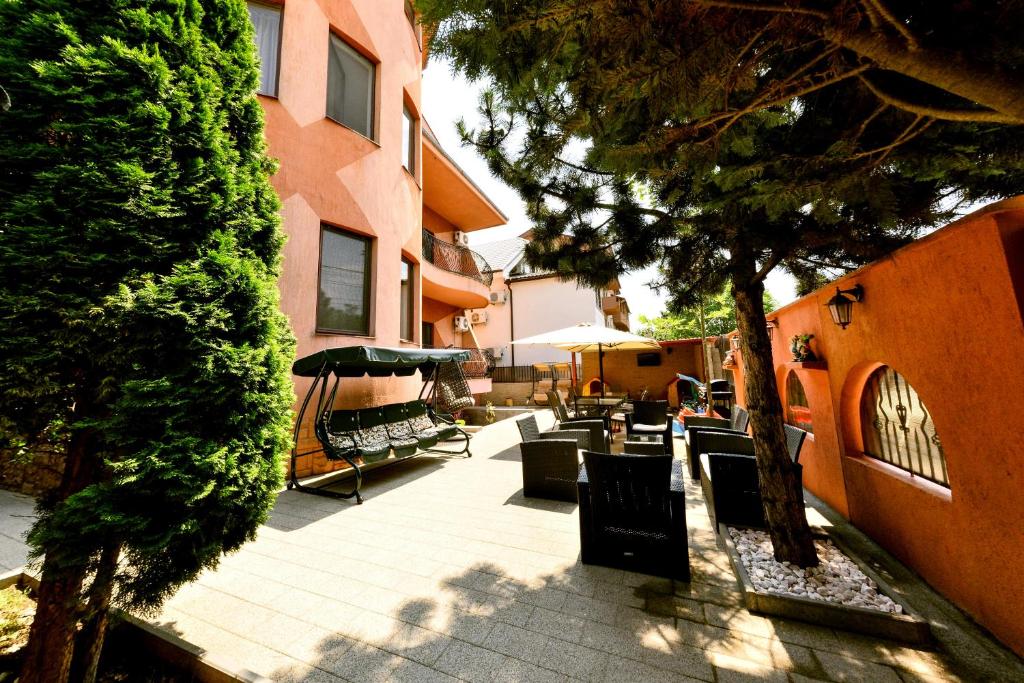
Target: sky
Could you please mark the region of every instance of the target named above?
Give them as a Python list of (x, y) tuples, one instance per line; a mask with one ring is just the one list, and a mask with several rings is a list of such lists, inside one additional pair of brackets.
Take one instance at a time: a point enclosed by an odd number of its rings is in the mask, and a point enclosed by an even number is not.
[[(510, 220), (505, 226), (470, 233), (470, 245), (506, 239), (524, 233), (530, 226), (522, 201), (517, 193), (492, 175), (475, 151), (462, 146), (456, 128), (456, 122), (463, 118), (470, 127), (478, 126), (479, 119), (477, 108), (482, 83), (471, 83), (459, 74), (453, 74), (449, 63), (432, 59), (423, 74), (421, 101), (422, 113), (445, 150)], [(632, 272), (620, 277), (621, 293), (626, 297), (631, 313), (631, 327), (635, 330), (638, 326), (638, 316), (656, 317), (662, 313), (667, 294), (655, 292), (647, 285), (657, 277), (652, 267), (644, 270)], [(790, 276), (777, 269), (768, 276), (765, 285), (780, 306), (795, 299), (795, 283)]]

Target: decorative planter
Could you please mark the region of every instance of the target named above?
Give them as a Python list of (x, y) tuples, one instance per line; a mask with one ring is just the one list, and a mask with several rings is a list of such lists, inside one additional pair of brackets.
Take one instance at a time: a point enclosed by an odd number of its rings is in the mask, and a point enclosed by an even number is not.
[(914, 612), (880, 576), (858, 558), (843, 544), (823, 531), (815, 531), (815, 538), (826, 538), (854, 562), (863, 573), (877, 584), (879, 591), (901, 606), (904, 613), (897, 614), (792, 596), (757, 592), (744, 566), (727, 527), (723, 524), (719, 526), (719, 537), (724, 544), (737, 579), (745, 605), (751, 612), (803, 621), (819, 625), (887, 638), (917, 645), (930, 645), (932, 640), (929, 622)]

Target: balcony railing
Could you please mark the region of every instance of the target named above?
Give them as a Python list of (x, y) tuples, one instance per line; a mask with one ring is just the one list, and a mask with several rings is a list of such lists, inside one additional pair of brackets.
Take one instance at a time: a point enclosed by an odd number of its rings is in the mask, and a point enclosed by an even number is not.
[(452, 346), (436, 347), (425, 345), (423, 348), (442, 348), (469, 351), (471, 356), (469, 360), (462, 362), (462, 368), (464, 375), (468, 378), (484, 378), (491, 377), (492, 372), (495, 368), (496, 360), (492, 352), (488, 349), (484, 349), (469, 347), (458, 347)]
[(422, 254), (424, 259), (437, 267), (478, 281), (489, 287), (494, 279), (486, 260), (479, 254), (467, 248), (440, 240), (424, 228), (422, 238)]

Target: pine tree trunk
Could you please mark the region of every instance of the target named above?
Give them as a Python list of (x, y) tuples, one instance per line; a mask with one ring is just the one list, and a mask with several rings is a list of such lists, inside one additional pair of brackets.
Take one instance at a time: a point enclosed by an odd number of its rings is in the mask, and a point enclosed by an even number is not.
[(750, 414), (760, 487), (769, 532), (773, 544), (776, 561), (787, 561), (802, 567), (815, 566), (818, 561), (793, 465), (788, 453), (783, 429), (782, 408), (778, 393), (763, 304), (763, 281), (746, 278), (746, 282), (739, 282), (734, 277), (733, 294), (736, 305), (737, 324), (740, 332), (747, 408)]
[(81, 589), (85, 574), (84, 568), (69, 569), (56, 567), (50, 560), (45, 560), (36, 601), (36, 612), (31, 629), (19, 683), (63, 683), (69, 679)]
[(77, 640), (73, 668), (76, 673), (75, 680), (84, 683), (94, 683), (97, 677), (99, 665), (109, 621), (109, 613), (114, 579), (121, 548), (120, 544), (112, 544), (105, 547), (101, 555), (100, 562), (88, 594), (87, 616)]
[[(42, 573), (36, 599), (36, 610), (26, 647), (26, 654), (18, 683), (66, 683), (70, 677), (78, 619), (81, 613), (82, 588), (87, 572), (86, 563), (74, 564), (62, 561), (57, 552), (47, 552), (44, 558)], [(73, 435), (68, 446), (63, 478), (57, 493), (57, 505), (89, 484), (95, 469), (95, 459), (89, 451), (92, 435), (89, 430), (82, 430)], [(76, 415), (80, 417), (85, 411), (86, 401), (76, 401)]]

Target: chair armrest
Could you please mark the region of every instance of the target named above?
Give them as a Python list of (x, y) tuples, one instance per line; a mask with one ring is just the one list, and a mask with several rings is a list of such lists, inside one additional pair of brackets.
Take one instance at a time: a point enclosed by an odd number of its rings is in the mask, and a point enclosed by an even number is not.
[(687, 432), (710, 432), (726, 434), (733, 434), (745, 436), (750, 436), (747, 432), (729, 428), (725, 428), (705, 426), (691, 426), (686, 429)]
[(723, 418), (717, 418), (698, 416), (688, 416), (684, 418), (684, 426), (688, 429), (695, 427), (708, 427), (731, 428), (731, 424), (730, 420)]
[(670, 481), (670, 491), (672, 495), (684, 495), (685, 491), (683, 475), (683, 463), (678, 460), (673, 460), (672, 465)]
[(590, 430), (577, 430), (559, 430), (539, 433), (542, 440), (572, 440), (576, 442), (578, 450), (590, 450)]
[(585, 465), (581, 463), (579, 469), (577, 481), (577, 484), (581, 486), (585, 486), (589, 487), (589, 481)]

